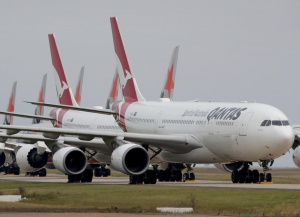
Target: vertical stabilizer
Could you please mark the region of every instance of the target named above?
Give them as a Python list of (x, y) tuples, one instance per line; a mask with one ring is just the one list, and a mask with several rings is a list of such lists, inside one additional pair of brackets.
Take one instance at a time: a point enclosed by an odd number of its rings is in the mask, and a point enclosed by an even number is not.
[[(18, 81), (14, 82), (11, 93), (9, 97), (8, 107), (7, 108), (7, 112), (14, 112), (15, 102), (16, 92), (17, 82)], [(13, 116), (5, 115), (3, 123), (3, 125), (12, 125), (13, 123)]]
[(84, 71), (85, 67), (83, 66), (80, 71), (78, 82), (76, 86), (75, 99), (78, 105), (80, 106), (81, 101), (81, 97), (82, 89), (83, 81)]
[[(38, 97), (38, 102), (40, 102), (44, 103), (45, 101), (46, 84), (47, 82), (47, 75), (46, 73), (43, 77), (42, 83), (41, 86)], [(35, 109), (34, 115), (43, 116), (44, 114), (44, 106), (38, 105), (37, 105)], [(32, 122), (32, 124), (38, 124), (42, 122), (42, 120), (40, 119), (33, 119)]]
[(118, 73), (118, 69), (116, 68), (112, 83), (111, 87), (107, 101), (106, 105), (106, 109), (110, 109), (110, 105), (114, 102), (116, 102), (118, 97), (119, 91), (118, 93), (119, 85), (120, 85)]
[(57, 94), (59, 101), (59, 103), (65, 105), (75, 106), (79, 107), (74, 97), (71, 89), (66, 76), (61, 59), (59, 53), (54, 34), (50, 34), (48, 35), (49, 39), (49, 43), (51, 52), (52, 62), (54, 69), (54, 74), (56, 85)]
[(140, 92), (138, 87), (134, 76), (131, 70), (129, 63), (128, 58), (126, 54), (125, 48), (121, 35), (118, 25), (118, 22), (116, 17), (110, 17), (114, 46), (116, 55), (117, 65), (121, 88), (124, 98), (125, 102), (146, 101)]
[(167, 73), (161, 94), (160, 98), (169, 98), (172, 102), (173, 98), (174, 89), (176, 73), (178, 56), (179, 48), (179, 46), (177, 46), (173, 51), (170, 63), (168, 69)]

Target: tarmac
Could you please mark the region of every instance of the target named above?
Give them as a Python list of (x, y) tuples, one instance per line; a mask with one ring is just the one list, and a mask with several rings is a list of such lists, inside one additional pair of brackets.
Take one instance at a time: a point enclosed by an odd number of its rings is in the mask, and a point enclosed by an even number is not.
[[(194, 182), (157, 182), (155, 186), (183, 187), (189, 187), (212, 188), (225, 188), (248, 189), (258, 189), (279, 190), (300, 190), (300, 184), (275, 184), (277, 183), (271, 184), (235, 184), (229, 181), (215, 181), (201, 180), (197, 180)], [(35, 183), (67, 183), (67, 176), (62, 174), (49, 174), (45, 177), (28, 177), (23, 174), (17, 175), (6, 175), (0, 174), (0, 181), (15, 181)], [(79, 183), (77, 184), (94, 185), (129, 185), (129, 177), (94, 177), (92, 183)]]

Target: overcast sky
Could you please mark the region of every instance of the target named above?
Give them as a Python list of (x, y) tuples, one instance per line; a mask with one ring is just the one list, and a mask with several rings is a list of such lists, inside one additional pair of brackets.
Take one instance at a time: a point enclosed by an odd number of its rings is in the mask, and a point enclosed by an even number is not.
[[(34, 107), (21, 101), (26, 100), (37, 100), (43, 74), (48, 73), (46, 102), (57, 103), (53, 72), (47, 33), (54, 33), (69, 81), (74, 90), (81, 66), (86, 66), (82, 96), (82, 106), (89, 107), (105, 104), (116, 64), (109, 17), (117, 16), (132, 68), (142, 93), (147, 100), (158, 100), (173, 48), (180, 44), (174, 100), (200, 99), (202, 101), (239, 102), (238, 101), (258, 102), (272, 105), (282, 110), (293, 124), (300, 124), (299, 103), (300, 75), (300, 1), (175, 1), (73, 1), (25, 1), (0, 1), (0, 72), (2, 77), (0, 88), (1, 110), (6, 110), (12, 83), (18, 81), (15, 112), (33, 113)], [(291, 153), (275, 161), (275, 166), (293, 166)], [(14, 124), (30, 124), (32, 120), (15, 118)]]

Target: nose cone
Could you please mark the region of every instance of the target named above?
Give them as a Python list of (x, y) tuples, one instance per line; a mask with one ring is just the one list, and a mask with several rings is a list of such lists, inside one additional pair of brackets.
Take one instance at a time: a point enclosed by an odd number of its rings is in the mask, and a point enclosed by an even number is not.
[(276, 152), (277, 157), (278, 157), (286, 153), (291, 147), (294, 141), (294, 135), (293, 130), (291, 126), (283, 126), (281, 127), (274, 127), (274, 144), (276, 147)]

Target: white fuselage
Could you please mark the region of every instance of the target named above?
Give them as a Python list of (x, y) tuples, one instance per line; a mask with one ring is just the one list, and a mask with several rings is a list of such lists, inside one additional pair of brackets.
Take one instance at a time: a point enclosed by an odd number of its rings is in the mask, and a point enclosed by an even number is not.
[[(255, 162), (259, 160), (273, 160), (285, 154), (293, 144), (294, 138), (292, 127), (290, 125), (282, 126), (260, 126), (264, 120), (277, 121), (288, 121), (287, 117), (279, 110), (271, 106), (257, 103), (221, 103), (169, 102), (135, 102), (128, 105), (124, 115), (121, 114), (123, 102), (113, 104), (112, 108), (118, 112), (119, 125), (129, 132), (164, 134), (191, 134), (197, 137), (213, 155), (217, 156), (226, 162), (233, 161), (244, 161)], [(196, 156), (189, 155), (194, 158), (191, 163), (204, 163), (202, 160), (201, 149), (199, 149)], [(206, 159), (208, 163), (217, 162), (213, 159)], [(126, 118), (119, 118), (123, 116)]]

